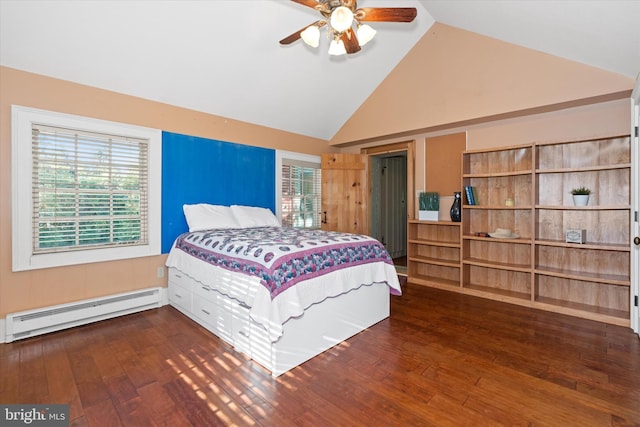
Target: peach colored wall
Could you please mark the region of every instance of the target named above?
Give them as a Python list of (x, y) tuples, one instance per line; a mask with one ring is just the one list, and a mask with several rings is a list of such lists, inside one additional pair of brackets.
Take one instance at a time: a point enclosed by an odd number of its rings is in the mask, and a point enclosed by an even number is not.
[(436, 22), (432, 27), (352, 116), (332, 139), (330, 144), (338, 146), (390, 135), (426, 132), (438, 127), (485, 118), (567, 103), (590, 103), (592, 98), (607, 97), (617, 93), (619, 98), (629, 95), (634, 85), (634, 79), (445, 25)]
[(462, 161), (448, 161), (451, 159), (460, 159), (466, 147), (466, 132), (459, 132), (445, 135), (427, 138), (425, 145), (425, 157), (426, 161), (425, 166), (425, 190), (431, 192), (437, 192), (441, 195), (451, 196), (457, 191), (461, 191)]
[(630, 122), (631, 112), (629, 98), (620, 100), (605, 102), (552, 112), (537, 114), (519, 118), (507, 119), (476, 126), (469, 130), (467, 142), (468, 149), (477, 149), (507, 145), (517, 145), (535, 142), (562, 141), (608, 137), (618, 135), (629, 134), (631, 126)]
[(157, 269), (164, 265), (165, 255), (160, 256), (13, 273), (11, 265), (11, 104), (126, 123), (207, 138), (316, 155), (338, 151), (325, 141), (189, 110), (16, 70), (0, 66), (0, 312), (0, 318), (12, 312), (155, 286), (166, 286), (166, 278), (157, 278)]

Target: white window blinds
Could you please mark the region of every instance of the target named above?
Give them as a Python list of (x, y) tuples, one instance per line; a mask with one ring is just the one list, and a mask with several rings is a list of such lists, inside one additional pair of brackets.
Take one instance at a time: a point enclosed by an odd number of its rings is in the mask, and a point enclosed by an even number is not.
[(33, 254), (85, 249), (148, 244), (148, 140), (75, 130), (33, 123), (32, 128), (32, 159), (33, 163), (32, 190), (33, 207), (32, 218)]
[(282, 162), (282, 225), (285, 226), (303, 228), (320, 228), (321, 194), (321, 168), (320, 164), (293, 159), (288, 158), (284, 158)]

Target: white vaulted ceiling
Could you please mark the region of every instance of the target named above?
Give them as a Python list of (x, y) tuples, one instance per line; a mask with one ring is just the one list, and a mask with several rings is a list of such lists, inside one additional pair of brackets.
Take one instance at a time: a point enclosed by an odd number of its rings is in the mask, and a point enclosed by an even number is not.
[(359, 7), (417, 7), (418, 15), (413, 23), (370, 23), (378, 32), (376, 38), (355, 55), (331, 57), (327, 54), (328, 42), (323, 38), (319, 49), (312, 49), (300, 41), (284, 47), (277, 41), (320, 18), (319, 12), (288, 0), (231, 0), (163, 1), (141, 0), (0, 0), (0, 61), (1, 65), (225, 117), (326, 140), (330, 140), (343, 125), (436, 21), (633, 78), (640, 72), (640, 0), (358, 0)]

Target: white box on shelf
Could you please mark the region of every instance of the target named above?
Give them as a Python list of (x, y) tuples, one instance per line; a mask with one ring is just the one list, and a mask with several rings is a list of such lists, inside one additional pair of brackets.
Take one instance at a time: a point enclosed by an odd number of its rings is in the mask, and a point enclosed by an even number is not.
[(567, 229), (565, 233), (566, 243), (577, 243), (582, 244), (586, 243), (586, 229)]
[(438, 221), (439, 217), (439, 211), (420, 210), (419, 213), (418, 219), (420, 220), (433, 221)]

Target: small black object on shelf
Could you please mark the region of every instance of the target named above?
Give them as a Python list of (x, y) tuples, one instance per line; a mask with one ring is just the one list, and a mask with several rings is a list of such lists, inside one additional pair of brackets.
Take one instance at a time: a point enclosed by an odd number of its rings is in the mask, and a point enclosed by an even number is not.
[(461, 222), (461, 192), (454, 192), (454, 200), (450, 210), (450, 216), (452, 221), (455, 222)]

